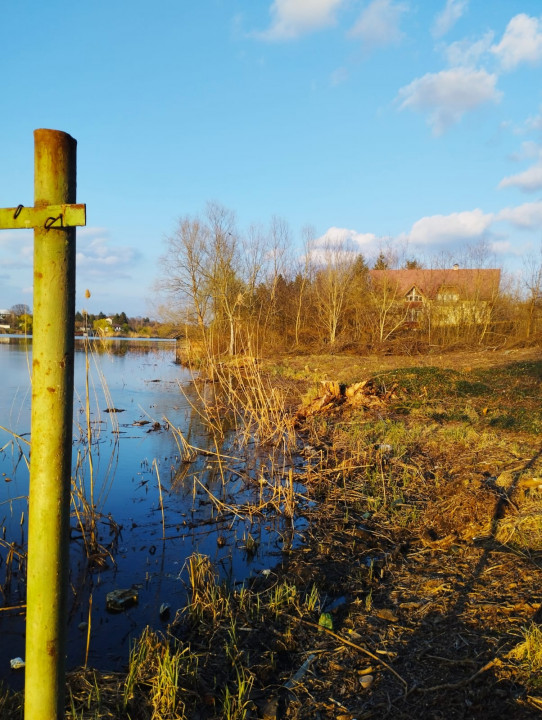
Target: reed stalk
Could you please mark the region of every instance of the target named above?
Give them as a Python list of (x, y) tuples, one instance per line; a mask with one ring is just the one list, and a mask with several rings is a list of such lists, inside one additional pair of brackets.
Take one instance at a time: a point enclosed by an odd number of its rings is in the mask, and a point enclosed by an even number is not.
[(159, 496), (159, 503), (161, 512), (162, 522), (162, 540), (165, 540), (165, 520), (163, 498), (162, 491), (162, 487), (160, 479), (158, 464), (155, 458), (152, 464), (154, 468), (156, 473)]

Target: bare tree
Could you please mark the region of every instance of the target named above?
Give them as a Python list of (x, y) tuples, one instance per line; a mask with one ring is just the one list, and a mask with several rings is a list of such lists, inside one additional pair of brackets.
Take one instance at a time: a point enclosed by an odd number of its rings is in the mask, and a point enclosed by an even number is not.
[(235, 346), (235, 326), (238, 309), (244, 298), (244, 286), (240, 276), (239, 243), (233, 212), (216, 203), (208, 203), (204, 218), (187, 216), (180, 219), (175, 233), (166, 240), (166, 253), (160, 258), (161, 275), (156, 284), (180, 309), (188, 324), (197, 324), (205, 341), (209, 340), (209, 330), (213, 329), (219, 332), (224, 328), (229, 337), (229, 351), (233, 354)]
[(277, 287), (280, 280), (284, 281), (285, 269), (285, 260), (291, 240), (290, 228), (285, 220), (277, 216), (273, 216), (270, 223), (268, 239), (268, 249), (269, 271), (268, 281), (269, 291), (269, 301), (266, 314), (265, 323), (266, 326), (273, 326), (276, 318), (277, 310)]
[(241, 240), (241, 272), (245, 287), (242, 306), (243, 328), (244, 336), (243, 340), (249, 352), (254, 353), (262, 336), (264, 324), (262, 317), (262, 305), (259, 301), (258, 295), (259, 287), (264, 284), (268, 273), (270, 259), (269, 254), (269, 237), (260, 224), (252, 224), (245, 235)]
[(378, 277), (372, 276), (368, 292), (368, 303), (372, 316), (370, 323), (377, 340), (382, 343), (388, 340), (405, 322), (408, 316), (408, 306), (404, 302), (397, 283), (385, 271)]
[(316, 235), (314, 227), (307, 225), (302, 228), (302, 235), (304, 251), (302, 261), (302, 265), (296, 274), (296, 288), (297, 292), (296, 303), (295, 328), (295, 342), (296, 348), (299, 344), (299, 340), (303, 305), (305, 301), (307, 293), (307, 287), (310, 282), (312, 273), (312, 266), (310, 248), (310, 244)]
[(353, 263), (357, 253), (344, 241), (340, 240), (336, 242), (327, 242), (323, 248), (312, 251), (314, 261), (318, 263), (319, 267), (316, 273), (314, 285), (315, 301), (317, 312), (316, 322), (322, 326), (325, 330), (328, 342), (334, 345), (338, 335), (346, 306), (353, 273)]
[(210, 235), (209, 246), (209, 258), (208, 279), (210, 291), (214, 306), (214, 322), (218, 325), (224, 324), (228, 327), (229, 339), (229, 355), (235, 355), (235, 348), (236, 328), (239, 310), (244, 300), (244, 285), (240, 276), (239, 239), (236, 227), (235, 216), (233, 212), (215, 202), (207, 204), (206, 213), (206, 219)]
[(13, 305), (10, 309), (11, 314), (18, 317), (26, 314), (30, 314), (30, 309), (28, 305), (20, 303)]
[(210, 300), (209, 267), (209, 253), (210, 237), (209, 230), (199, 218), (186, 216), (179, 219), (177, 228), (172, 236), (167, 239), (166, 251), (159, 259), (161, 274), (156, 284), (157, 289), (165, 293), (179, 308), (185, 317), (185, 321), (190, 324), (195, 321), (203, 334), (208, 312)]
[(542, 244), (540, 245), (538, 256), (526, 257), (523, 270), (523, 282), (527, 293), (526, 304), (526, 312), (527, 316), (526, 327), (526, 337), (530, 338), (534, 331), (538, 312), (542, 305)]

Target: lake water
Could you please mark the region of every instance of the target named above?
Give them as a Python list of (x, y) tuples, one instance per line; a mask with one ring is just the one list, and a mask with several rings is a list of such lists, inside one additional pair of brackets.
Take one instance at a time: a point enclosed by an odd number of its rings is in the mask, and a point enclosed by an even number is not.
[[(189, 371), (175, 364), (175, 343), (164, 341), (114, 340), (91, 344), (94, 350), (86, 353), (84, 342), (76, 340), (73, 456), (75, 480), (89, 493), (90, 469), (87, 454), (87, 403), (90, 413), (94, 493), (102, 544), (109, 552), (89, 569), (75, 513), (71, 519), (68, 668), (84, 664), (88, 619), (91, 625), (88, 665), (106, 671), (126, 666), (130, 641), (148, 624), (163, 629), (186, 601), (185, 559), (195, 551), (209, 555), (223, 578), (237, 583), (279, 562), (284, 546), (292, 543), (290, 520), (262, 509), (262, 484), (246, 481), (263, 475), (266, 463), (254, 450), (247, 466), (246, 450), (241, 450), (232, 443), (220, 449), (229, 457), (218, 462), (215, 453), (217, 449), (202, 420), (200, 398)], [(8, 609), (25, 603), (25, 574), (16, 554), (26, 552), (30, 400), (31, 341), (0, 335), (0, 426), (0, 465), (0, 677), (16, 688), (22, 684), (23, 672), (10, 671), (9, 659), (24, 655), (24, 610)], [(106, 612), (106, 594), (113, 589), (135, 588), (139, 593), (138, 603), (118, 614)], [(190, 444), (202, 450), (183, 464), (179, 437), (171, 428), (179, 428)], [(243, 512), (225, 508), (219, 514), (215, 498), (229, 506), (246, 506)], [(162, 540), (163, 530), (158, 475), (161, 481), (166, 541)], [(172, 609), (169, 618), (160, 619), (160, 608), (166, 602)], [(246, 551), (248, 535), (255, 540), (256, 552)], [(250, 503), (261, 506), (259, 512), (245, 509)], [(288, 472), (287, 460), (281, 457), (283, 475)], [(87, 357), (89, 367), (87, 400)], [(296, 530), (303, 520), (296, 519)], [(16, 552), (10, 563), (9, 552)]]

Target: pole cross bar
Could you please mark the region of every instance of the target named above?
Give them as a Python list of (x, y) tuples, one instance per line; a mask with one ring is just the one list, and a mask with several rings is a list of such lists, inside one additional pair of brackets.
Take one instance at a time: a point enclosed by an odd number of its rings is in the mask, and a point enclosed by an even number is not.
[(73, 227), (86, 225), (86, 204), (60, 204), (34, 207), (25, 207), (21, 205), (15, 208), (0, 208), (0, 229), (45, 228), (43, 229)]

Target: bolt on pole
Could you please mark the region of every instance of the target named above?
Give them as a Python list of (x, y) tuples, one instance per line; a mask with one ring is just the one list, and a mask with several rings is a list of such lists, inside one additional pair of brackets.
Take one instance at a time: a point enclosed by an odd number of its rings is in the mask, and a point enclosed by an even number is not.
[[(61, 218), (50, 218), (34, 231), (34, 303), (29, 516), (27, 594), (25, 705), (25, 720), (57, 720), (64, 716), (67, 590), (69, 563), (69, 534), (73, 409), (75, 280), (75, 227), (64, 227)], [(34, 132), (35, 154), (35, 175), (34, 202), (36, 210), (50, 206), (76, 203), (76, 140), (66, 133), (53, 130), (39, 129)]]

